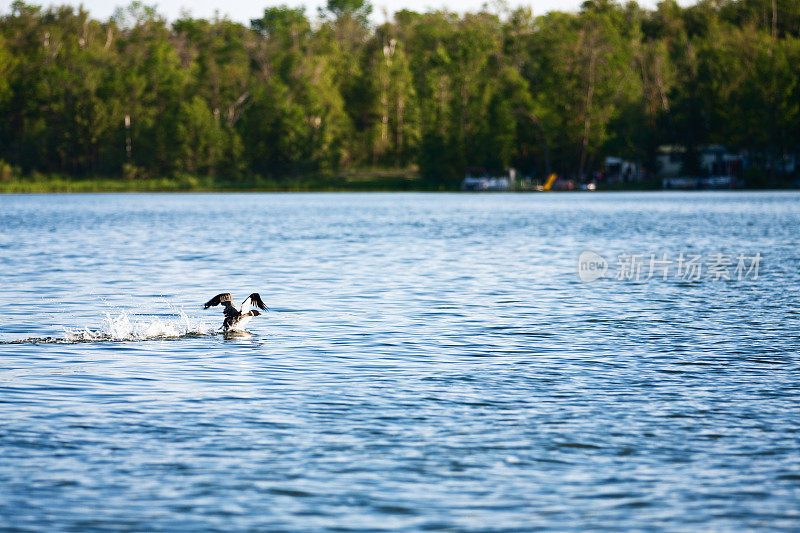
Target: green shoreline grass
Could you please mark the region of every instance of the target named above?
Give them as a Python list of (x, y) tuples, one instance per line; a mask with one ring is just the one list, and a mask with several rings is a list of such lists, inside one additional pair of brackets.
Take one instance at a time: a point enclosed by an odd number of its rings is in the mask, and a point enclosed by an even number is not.
[(234, 192), (239, 191), (290, 192), (379, 191), (417, 191), (458, 190), (458, 185), (448, 187), (429, 183), (421, 179), (415, 170), (400, 169), (396, 170), (364, 170), (328, 175), (313, 175), (285, 178), (265, 178), (257, 176), (234, 180), (217, 177), (203, 177), (184, 175), (160, 178), (129, 179), (97, 176), (77, 178), (55, 175), (37, 175), (21, 178), (13, 178), (0, 181), (0, 193), (74, 193), (97, 192)]

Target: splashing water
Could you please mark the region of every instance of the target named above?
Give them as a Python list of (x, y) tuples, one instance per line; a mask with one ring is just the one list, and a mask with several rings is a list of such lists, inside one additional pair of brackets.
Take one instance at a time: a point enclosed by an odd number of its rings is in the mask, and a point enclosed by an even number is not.
[(119, 311), (115, 313), (106, 313), (102, 326), (97, 329), (84, 328), (78, 329), (62, 326), (64, 333), (63, 337), (37, 337), (8, 341), (0, 341), (0, 344), (63, 344), (93, 342), (121, 341), (141, 341), (157, 339), (175, 339), (187, 337), (196, 337), (216, 334), (217, 330), (210, 328), (199, 319), (190, 317), (181, 309), (177, 309), (175, 316), (166, 318), (143, 315), (132, 317), (127, 311)]
[(123, 311), (116, 315), (107, 312), (102, 328), (95, 330), (87, 328), (81, 330), (74, 330), (64, 327), (64, 341), (69, 342), (116, 341), (130, 341), (207, 335), (214, 331), (198, 320), (191, 318), (180, 309), (177, 316), (169, 319), (147, 317), (143, 318), (131, 317), (127, 312)]

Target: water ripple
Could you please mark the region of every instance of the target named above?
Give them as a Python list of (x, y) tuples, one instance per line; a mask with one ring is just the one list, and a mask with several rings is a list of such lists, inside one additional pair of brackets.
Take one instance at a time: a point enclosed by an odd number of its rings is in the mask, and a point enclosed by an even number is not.
[[(0, 487), (0, 530), (292, 531), (797, 530), (800, 486), (798, 351), (800, 333), (799, 194), (786, 192), (559, 195), (318, 194), (298, 195), (138, 195), (0, 196)], [(592, 248), (608, 257), (655, 249), (666, 252), (761, 251), (765, 256), (764, 278), (750, 283), (578, 281), (574, 262), (581, 251)], [(258, 289), (272, 310), (251, 323), (251, 336), (219, 335), (220, 310), (202, 311), (201, 303), (224, 289), (239, 297)], [(243, 212), (253, 213), (247, 225), (238, 223)]]

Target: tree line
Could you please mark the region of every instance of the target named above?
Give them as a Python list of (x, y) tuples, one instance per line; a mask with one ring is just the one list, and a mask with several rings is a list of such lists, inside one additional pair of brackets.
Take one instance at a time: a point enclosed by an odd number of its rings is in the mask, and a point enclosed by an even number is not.
[(136, 1), (104, 21), (93, 19), (85, 9), (63, 6), (46, 9), (17, 0), (0, 20), (0, 165), (22, 174), (53, 173), (68, 176), (114, 176), (125, 179), (186, 174), (246, 182), (249, 176), (300, 176), (357, 168), (419, 170), (422, 181), (448, 187), (459, 181), (466, 167), (481, 166), (495, 173), (512, 166), (524, 175), (541, 176), (554, 172), (579, 178), (599, 169), (606, 154), (635, 159), (655, 171), (657, 148), (666, 144), (695, 148), (716, 142), (749, 154), (767, 171), (800, 148), (800, 4), (795, 0), (704, 0), (686, 9), (669, 0), (650, 10), (606, 0), (588, 0), (577, 13), (552, 12), (535, 18), (527, 8), (469, 13), (399, 11), (385, 24), (370, 25), (370, 5), (364, 0), (332, 0), (313, 20), (302, 8), (270, 7), (248, 25), (221, 18), (209, 20), (185, 16), (170, 23), (154, 9)]

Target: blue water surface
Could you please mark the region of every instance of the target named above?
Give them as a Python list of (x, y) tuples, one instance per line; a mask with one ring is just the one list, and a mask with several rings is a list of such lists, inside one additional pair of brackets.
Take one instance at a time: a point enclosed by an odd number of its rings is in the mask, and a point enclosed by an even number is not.
[[(585, 531), (590, 530), (799, 531), (800, 527), (800, 194), (794, 192), (570, 194), (185, 194), (0, 195), (0, 531)], [(201, 304), (219, 292), (232, 292), (236, 301), (258, 291), (271, 309), (249, 324), (250, 335), (222, 336), (220, 308), (202, 310)], [(589, 249), (609, 261), (607, 276), (588, 284), (578, 277), (578, 255)], [(699, 256), (705, 269), (696, 280), (677, 273), (677, 257)], [(759, 272), (736, 272), (738, 257), (760, 257)], [(650, 254), (670, 261), (674, 271), (649, 273)], [(728, 278), (710, 275), (714, 256), (729, 259)], [(641, 271), (624, 273), (622, 258), (641, 255)]]

